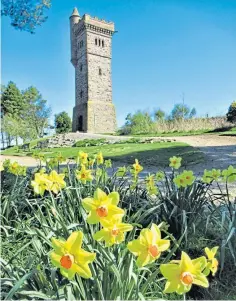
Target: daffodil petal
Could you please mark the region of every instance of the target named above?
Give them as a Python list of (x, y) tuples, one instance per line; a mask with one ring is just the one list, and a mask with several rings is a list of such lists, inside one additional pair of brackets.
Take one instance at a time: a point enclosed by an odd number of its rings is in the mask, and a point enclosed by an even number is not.
[(87, 211), (96, 210), (96, 206), (95, 202), (93, 198), (86, 198), (82, 200), (82, 205)]
[(117, 227), (120, 231), (125, 232), (131, 231), (133, 228), (133, 226), (131, 224), (121, 223), (117, 225)]
[(148, 252), (144, 252), (142, 253), (138, 256), (138, 257), (136, 261), (136, 263), (138, 267), (142, 267), (154, 261), (155, 259), (152, 258)]
[(181, 295), (186, 293), (191, 290), (192, 285), (183, 285), (181, 282), (178, 286), (177, 291), (176, 289), (177, 294)]
[(104, 229), (101, 230), (97, 232), (93, 235), (93, 238), (98, 241), (107, 240), (108, 238), (108, 232), (109, 234), (108, 230)]
[(66, 269), (62, 267), (61, 266), (60, 271), (62, 275), (70, 280), (71, 280), (73, 279), (75, 275), (75, 272), (76, 271), (72, 270), (72, 268), (68, 269)]
[(171, 263), (167, 264), (161, 264), (160, 269), (161, 272), (164, 277), (170, 281), (173, 281), (175, 279), (180, 279), (180, 272), (181, 274), (180, 266), (176, 264), (172, 264)]
[(169, 249), (170, 246), (170, 242), (171, 241), (162, 239), (157, 242), (158, 248), (158, 249), (160, 252), (167, 251), (165, 250)]
[(77, 231), (75, 232), (74, 232), (70, 235), (65, 244), (65, 247), (70, 253), (74, 254), (80, 249), (82, 244), (83, 234), (81, 231)]
[(192, 271), (194, 268), (191, 258), (188, 255), (188, 254), (183, 251), (182, 250), (181, 256), (180, 267), (182, 271), (187, 271), (192, 272)]
[(141, 230), (140, 236), (140, 240), (142, 244), (151, 245), (153, 242), (153, 234), (151, 230), (149, 229), (145, 229)]
[(107, 218), (109, 218), (113, 216), (114, 215), (124, 215), (124, 211), (123, 209), (118, 207), (114, 205), (110, 205), (109, 207), (108, 214)]
[(165, 293), (171, 293), (176, 292), (177, 288), (178, 288), (179, 282), (177, 281), (167, 281), (165, 285), (164, 292)]
[(201, 273), (202, 274), (198, 274), (194, 275), (194, 278), (193, 283), (195, 284), (206, 288), (209, 287), (209, 283), (205, 275)]
[(134, 240), (128, 243), (127, 247), (129, 251), (135, 255), (136, 256), (137, 256), (141, 253), (145, 251), (146, 249), (145, 245), (142, 245), (139, 239), (135, 239), (137, 240)]
[(153, 223), (151, 226), (151, 230), (153, 234), (153, 244), (154, 244), (159, 240), (161, 239), (161, 232), (159, 228), (156, 224)]
[(94, 193), (94, 198), (97, 200), (101, 201), (106, 199), (107, 197), (106, 193), (101, 190), (102, 189), (97, 188), (95, 192)]
[(215, 256), (217, 252), (219, 247), (217, 245), (215, 248), (214, 246), (211, 250), (213, 254), (213, 256)]
[(91, 211), (88, 216), (87, 219), (88, 224), (95, 224), (99, 223), (100, 219), (96, 212), (97, 211)]
[(125, 237), (124, 233), (122, 232), (120, 232), (116, 237), (116, 243), (119, 244), (124, 241)]
[(80, 276), (86, 279), (91, 278), (92, 276), (91, 270), (90, 269), (88, 265), (89, 264), (78, 265), (80, 264), (72, 264), (71, 269), (69, 269), (73, 271), (73, 273), (77, 273)]
[(53, 265), (56, 267), (61, 267), (60, 261), (62, 256), (61, 255), (56, 253), (57, 252), (52, 251), (49, 256)]
[(112, 199), (111, 200), (111, 204), (117, 206), (119, 202), (120, 198), (118, 192), (111, 192), (108, 196), (108, 198)]
[(65, 241), (60, 240), (53, 238), (51, 240), (53, 248), (56, 252), (57, 253), (63, 255), (64, 253), (64, 251)]
[(78, 249), (80, 250), (76, 252), (75, 257), (76, 262), (77, 262), (81, 263), (86, 264), (90, 263), (94, 261), (96, 257), (96, 253), (92, 253), (84, 250), (82, 249)]
[(207, 263), (206, 257), (204, 256), (202, 256), (193, 260), (192, 261), (193, 264), (195, 269), (201, 271), (206, 267)]

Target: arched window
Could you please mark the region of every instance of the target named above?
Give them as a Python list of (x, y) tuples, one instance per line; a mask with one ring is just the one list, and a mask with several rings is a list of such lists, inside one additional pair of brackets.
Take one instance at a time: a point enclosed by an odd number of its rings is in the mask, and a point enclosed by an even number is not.
[(80, 65), (80, 71), (82, 71), (83, 67), (82, 62)]
[(99, 38), (99, 46), (101, 46), (101, 40)]
[(102, 47), (104, 47), (104, 40), (102, 40)]
[(95, 40), (95, 45), (97, 45), (97, 41), (98, 42), (96, 37)]
[(102, 70), (103, 69), (99, 68), (99, 75), (102, 75)]

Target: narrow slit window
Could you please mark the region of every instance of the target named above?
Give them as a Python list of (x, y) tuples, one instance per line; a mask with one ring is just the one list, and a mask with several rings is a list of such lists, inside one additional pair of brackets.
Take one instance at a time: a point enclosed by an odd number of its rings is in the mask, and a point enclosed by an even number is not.
[(84, 97), (83, 96), (83, 91), (81, 90), (80, 94), (80, 98)]
[(99, 68), (99, 73), (100, 77), (102, 74), (102, 70), (103, 69)]
[(104, 40), (102, 40), (102, 47), (104, 47)]
[(95, 45), (99, 44), (98, 43), (97, 38), (95, 38)]
[(101, 40), (99, 38), (99, 46), (101, 46)]
[(83, 67), (82, 63), (81, 65), (80, 63), (80, 71), (82, 71)]

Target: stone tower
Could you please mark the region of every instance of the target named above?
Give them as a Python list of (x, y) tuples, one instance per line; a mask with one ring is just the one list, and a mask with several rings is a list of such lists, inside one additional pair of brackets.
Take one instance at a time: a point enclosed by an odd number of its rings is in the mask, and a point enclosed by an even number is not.
[(75, 106), (73, 110), (73, 131), (79, 131), (95, 133), (111, 133), (116, 131), (116, 117), (114, 104), (112, 102), (111, 58), (112, 48), (112, 37), (115, 31), (113, 22), (107, 22), (86, 14), (81, 18), (78, 11), (75, 7), (70, 18), (71, 59), (71, 62), (75, 68)]

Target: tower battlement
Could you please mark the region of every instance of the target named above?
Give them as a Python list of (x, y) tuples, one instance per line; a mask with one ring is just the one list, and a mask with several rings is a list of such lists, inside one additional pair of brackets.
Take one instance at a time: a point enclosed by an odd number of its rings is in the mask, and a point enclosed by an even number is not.
[(114, 132), (116, 129), (116, 122), (115, 109), (112, 100), (111, 60), (112, 56), (112, 37), (115, 31), (115, 27), (114, 22), (107, 21), (85, 14), (81, 18), (77, 9), (75, 8), (70, 18), (71, 42), (71, 61), (75, 69), (75, 89), (76, 95), (75, 106), (73, 112), (73, 131), (95, 132), (99, 133)]

